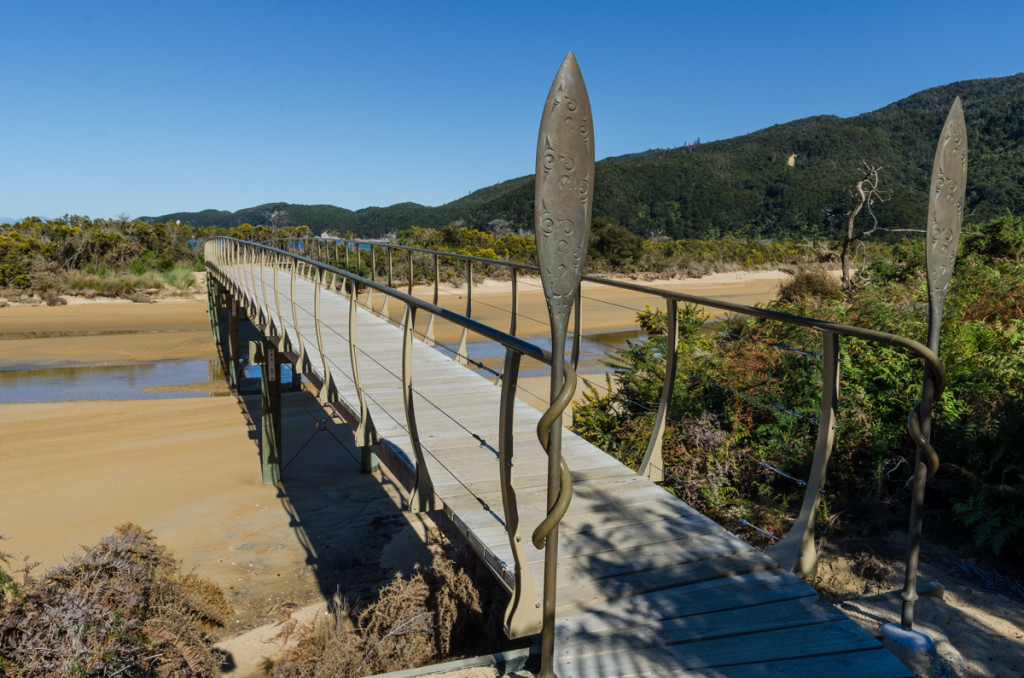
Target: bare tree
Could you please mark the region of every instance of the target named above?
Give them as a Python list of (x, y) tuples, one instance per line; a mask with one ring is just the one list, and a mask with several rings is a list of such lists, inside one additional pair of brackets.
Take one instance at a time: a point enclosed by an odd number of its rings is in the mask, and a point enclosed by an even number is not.
[(286, 211), (281, 209), (277, 209), (272, 211), (265, 211), (263, 215), (267, 221), (272, 230), (276, 230), (286, 225), (288, 221), (288, 215)]
[[(860, 178), (853, 186), (857, 202), (853, 209), (847, 213), (847, 225), (840, 244), (840, 256), (842, 271), (842, 287), (849, 295), (858, 285), (854, 279), (852, 260), (857, 249), (863, 246), (864, 239), (878, 232), (906, 232), (925, 233), (925, 229), (895, 229), (879, 226), (877, 217), (874, 213), (874, 204), (886, 201), (889, 197), (887, 192), (880, 189), (879, 174), (882, 168), (864, 161), (860, 171)], [(857, 233), (857, 219), (866, 214), (867, 227)]]

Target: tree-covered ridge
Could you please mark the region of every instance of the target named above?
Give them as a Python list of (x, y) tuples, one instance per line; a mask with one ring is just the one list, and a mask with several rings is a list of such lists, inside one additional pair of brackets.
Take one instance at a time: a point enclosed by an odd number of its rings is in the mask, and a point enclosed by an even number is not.
[[(927, 191), (936, 141), (949, 108), (956, 95), (963, 99), (969, 142), (967, 221), (979, 224), (1003, 214), (1024, 212), (1024, 73), (1008, 77), (965, 81), (926, 90), (872, 112), (849, 118), (824, 115), (789, 122), (736, 138), (608, 158), (596, 164), (594, 213), (645, 236), (662, 234), (672, 238), (710, 238), (724, 235), (782, 238), (837, 235), (852, 201), (848, 190), (864, 160), (882, 169), (882, 183), (890, 199), (876, 210), (881, 226), (891, 228), (922, 227), (926, 215)], [(275, 203), (230, 213), (213, 210), (158, 216), (159, 221), (178, 220), (192, 225), (230, 227), (245, 223), (266, 223), (266, 214), (279, 210), (286, 214), (288, 225), (306, 224), (313, 230), (350, 231), (367, 238), (418, 226), (437, 229), (456, 221), (481, 230), (533, 228), (533, 176), (525, 176), (485, 188), (437, 208), (410, 203), (352, 211), (326, 205), (310, 206)]]

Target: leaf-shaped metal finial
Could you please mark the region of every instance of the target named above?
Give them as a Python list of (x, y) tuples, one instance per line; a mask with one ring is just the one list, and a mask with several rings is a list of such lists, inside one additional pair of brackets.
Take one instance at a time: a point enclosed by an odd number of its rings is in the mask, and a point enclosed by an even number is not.
[(568, 507), (572, 492), (571, 475), (561, 455), (561, 412), (568, 406), (576, 386), (576, 378), (571, 365), (564, 363), (565, 343), (569, 317), (577, 295), (589, 241), (595, 156), (589, 98), (574, 54), (569, 52), (557, 73), (546, 100), (538, 137), (535, 195), (535, 231), (541, 278), (548, 306), (552, 334), (551, 405), (539, 423), (538, 434), (548, 455), (547, 518), (534, 530), (534, 545), (545, 547), (545, 565), (540, 678), (556, 678), (553, 668), (557, 565), (558, 523)]
[(589, 98), (574, 54), (569, 52), (562, 63), (547, 97), (538, 138), (535, 192), (535, 233), (542, 283), (548, 303), (553, 335), (559, 328), (563, 339), (579, 282), (588, 246), (593, 202), (592, 195), (595, 157), (592, 120)]
[(933, 351), (938, 352), (938, 339), (943, 309), (958, 248), (964, 209), (967, 162), (967, 135), (961, 100), (957, 97), (951, 108), (943, 128), (934, 159), (927, 223), (927, 236), (926, 255), (929, 298), (929, 330), (928, 345)]
[[(942, 314), (958, 247), (964, 209), (967, 162), (967, 136), (961, 101), (957, 96), (945, 121), (936, 151), (931, 181), (927, 222), (926, 260), (929, 301), (928, 347), (934, 354), (938, 353)], [(916, 445), (910, 518), (908, 534), (908, 553), (900, 624), (886, 624), (881, 627), (883, 634), (891, 638), (905, 639), (911, 636), (930, 649), (932, 641), (927, 634), (914, 628), (914, 604), (918, 597), (917, 582), (926, 483), (935, 473), (939, 466), (939, 458), (931, 444), (932, 406), (945, 384), (945, 373), (936, 373), (926, 364), (921, 401), (910, 415), (908, 429)]]

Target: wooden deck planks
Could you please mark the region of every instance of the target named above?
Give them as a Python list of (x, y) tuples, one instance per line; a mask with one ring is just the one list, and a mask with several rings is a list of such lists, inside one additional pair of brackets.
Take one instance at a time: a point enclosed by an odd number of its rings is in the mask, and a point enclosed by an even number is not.
[[(910, 672), (796, 576), (779, 571), (776, 563), (665, 491), (637, 475), (582, 439), (565, 431), (562, 450), (573, 476), (574, 498), (561, 524), (556, 657), (559, 676), (675, 676), (910, 676)], [(512, 556), (505, 527), (498, 479), (497, 436), (499, 394), (494, 375), (460, 367), (445, 352), (414, 339), (412, 381), (420, 439), (437, 496), (482, 559), (509, 588), (512, 580)], [(358, 309), (356, 336), (358, 367), (376, 430), (411, 463), (415, 464), (405, 420), (402, 380), (402, 333), (398, 328), (364, 309)], [(546, 513), (546, 455), (536, 439), (537, 410), (519, 401), (513, 418), (516, 491), (530, 571), (536, 583), (542, 581), (542, 553), (529, 543), (529, 535)], [(358, 412), (349, 354), (347, 297), (321, 292), (321, 327), (327, 363), (342, 401)], [(296, 279), (298, 330), (312, 369), (323, 376), (324, 366), (316, 340), (312, 282)], [(279, 273), (282, 317), (278, 319), (274, 302), (262, 304), (297, 345), (287, 273)]]

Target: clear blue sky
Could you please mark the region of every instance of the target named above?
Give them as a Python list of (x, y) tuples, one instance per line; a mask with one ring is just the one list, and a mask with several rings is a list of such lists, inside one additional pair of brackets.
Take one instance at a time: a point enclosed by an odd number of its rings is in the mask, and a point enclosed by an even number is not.
[(930, 87), (967, 79), (1007, 76), (1024, 70), (1024, 4), (1018, 0), (840, 2), (483, 2), (293, 1), (0, 0), (0, 217), (77, 214), (94, 217), (141, 216), (210, 208), (235, 210), (268, 202), (327, 203), (353, 209), (410, 201), (437, 206), (485, 186), (534, 172), (536, 136), (545, 95), (565, 53), (575, 51), (590, 93), (598, 158), (732, 137), (813, 114), (857, 115)]

